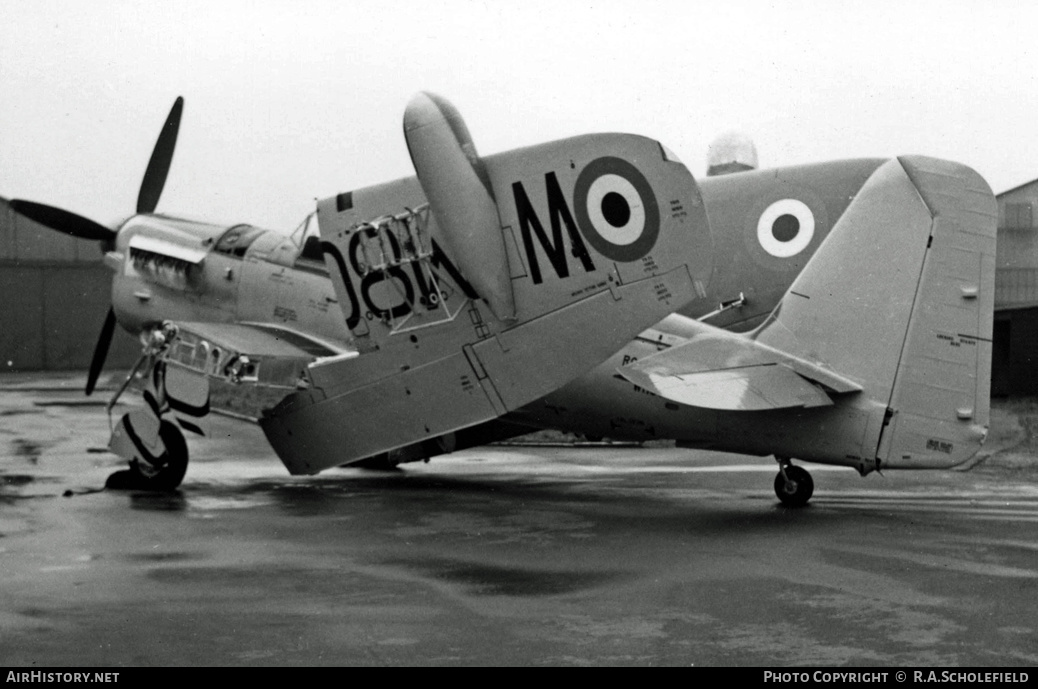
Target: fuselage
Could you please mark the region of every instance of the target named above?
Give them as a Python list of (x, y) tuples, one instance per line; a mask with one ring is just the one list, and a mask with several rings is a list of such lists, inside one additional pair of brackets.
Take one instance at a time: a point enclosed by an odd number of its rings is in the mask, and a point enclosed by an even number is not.
[[(709, 218), (713, 272), (705, 288), (707, 294), (637, 338), (586, 375), (504, 418), (524, 425), (558, 429), (594, 436), (633, 439), (670, 438), (688, 446), (709, 447), (720, 437), (731, 447), (725, 413), (678, 406), (630, 383), (616, 373), (618, 367), (684, 341), (683, 319), (707, 317), (710, 324), (742, 332), (756, 327), (771, 312), (882, 159), (864, 159), (746, 172), (697, 180)], [(255, 322), (276, 324), (347, 346), (353, 340), (327, 268), (314, 238), (294, 237), (248, 225), (220, 226), (158, 215), (137, 215), (125, 222), (107, 259), (116, 274), (113, 283), (113, 304), (121, 326), (135, 333), (167, 320), (186, 322)], [(762, 415), (761, 434), (746, 438), (738, 450), (767, 454), (779, 445), (784, 413)], [(709, 316), (721, 303), (738, 301), (739, 305)], [(816, 461), (832, 455), (831, 448), (819, 447)]]
[[(226, 322), (245, 321), (278, 323), (343, 343), (352, 339), (338, 304), (323, 256), (307, 237), (291, 238), (280, 232), (247, 225), (216, 225), (157, 214), (132, 216), (120, 227), (116, 249), (107, 260), (115, 273), (112, 298), (121, 326), (134, 334), (165, 320)], [(714, 310), (718, 304), (744, 297), (742, 305), (711, 317), (711, 324), (739, 331), (753, 329), (772, 310), (872, 172), (880, 165), (881, 159), (861, 159), (747, 172), (697, 180), (710, 221), (714, 270), (707, 286), (707, 296), (679, 310), (680, 314), (697, 319)], [(762, 242), (760, 220), (769, 207), (792, 200), (804, 205), (790, 208), (795, 212), (810, 211), (810, 218), (796, 217), (797, 230), (784, 229), (784, 241)], [(804, 244), (792, 254), (778, 255), (776, 249), (796, 242)], [(168, 254), (182, 251), (182, 261)], [(789, 213), (777, 217), (788, 222)]]
[(186, 322), (257, 322), (278, 324), (343, 344), (350, 339), (320, 252), (309, 250), (305, 241), (299, 241), (278, 232), (247, 225), (214, 225), (160, 215), (135, 215), (120, 227), (116, 248), (106, 259), (114, 271), (112, 302), (121, 326), (134, 334), (167, 320)]

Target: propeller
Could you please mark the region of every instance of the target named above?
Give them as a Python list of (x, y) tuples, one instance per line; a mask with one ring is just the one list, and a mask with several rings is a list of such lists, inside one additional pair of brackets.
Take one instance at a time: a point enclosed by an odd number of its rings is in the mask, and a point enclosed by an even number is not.
[(114, 309), (110, 306), (91, 360), (85, 391), (86, 396), (90, 396), (93, 392), (103, 367), (115, 328), (117, 321)]
[[(137, 214), (149, 214), (154, 212), (164, 187), (175, 149), (183, 107), (183, 97), (178, 97), (172, 107), (156, 142), (141, 184), (136, 207)], [(25, 200), (11, 200), (8, 205), (18, 214), (41, 225), (76, 238), (103, 242), (106, 248), (114, 246), (117, 231), (77, 214), (52, 206)], [(117, 322), (114, 308), (110, 306), (92, 357), (85, 390), (87, 396), (92, 394), (104, 365)]]
[(152, 214), (156, 208), (164, 186), (173, 156), (183, 109), (183, 97), (177, 97), (157, 140), (143, 178), (137, 202), (137, 214)]
[(87, 218), (56, 207), (24, 200), (13, 200), (8, 203), (15, 212), (33, 221), (49, 228), (80, 239), (110, 242), (114, 240), (116, 232), (113, 230)]

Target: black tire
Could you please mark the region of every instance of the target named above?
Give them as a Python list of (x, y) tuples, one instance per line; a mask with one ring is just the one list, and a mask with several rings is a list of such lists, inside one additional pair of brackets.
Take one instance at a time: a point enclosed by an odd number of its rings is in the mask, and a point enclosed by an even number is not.
[(180, 485), (186, 473), (189, 457), (188, 448), (182, 433), (172, 422), (162, 421), (160, 429), (160, 436), (166, 449), (161, 459), (165, 460), (157, 470), (153, 468), (147, 473), (142, 472), (138, 462), (131, 463), (132, 483), (134, 488), (155, 491), (173, 491)]
[(801, 507), (807, 504), (813, 493), (813, 480), (809, 472), (798, 466), (790, 465), (785, 467), (785, 478), (781, 471), (777, 474), (774, 484), (775, 493), (783, 504), (790, 507)]
[(350, 468), (357, 468), (375, 471), (397, 471), (399, 462), (395, 457), (393, 452), (386, 452), (358, 461), (343, 466)]

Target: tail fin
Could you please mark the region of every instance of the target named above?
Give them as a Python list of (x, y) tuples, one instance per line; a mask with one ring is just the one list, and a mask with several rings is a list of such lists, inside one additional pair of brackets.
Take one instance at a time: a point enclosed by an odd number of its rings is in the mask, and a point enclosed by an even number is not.
[[(630, 379), (670, 399), (692, 405), (729, 411), (719, 417), (719, 425), (740, 438), (727, 442), (737, 451), (760, 450), (817, 461), (852, 464), (864, 472), (874, 468), (937, 468), (957, 465), (975, 454), (988, 428), (994, 280), (996, 205), (989, 187), (978, 174), (962, 165), (923, 157), (905, 157), (888, 161), (873, 174), (767, 321), (746, 338), (700, 324), (701, 332), (684, 345), (620, 370)], [(752, 424), (757, 440), (736, 432)], [(749, 419), (744, 411), (773, 410)]]
[(755, 334), (757, 341), (824, 364), (862, 385), (864, 395), (887, 406), (876, 453), (879, 466), (890, 468), (920, 468), (954, 466), (973, 456), (986, 435), (989, 422), (991, 349), (997, 207), (989, 186), (976, 172), (962, 165), (914, 155), (890, 161), (877, 170), (840, 221), (856, 231), (834, 232), (791, 288), (770, 321)]

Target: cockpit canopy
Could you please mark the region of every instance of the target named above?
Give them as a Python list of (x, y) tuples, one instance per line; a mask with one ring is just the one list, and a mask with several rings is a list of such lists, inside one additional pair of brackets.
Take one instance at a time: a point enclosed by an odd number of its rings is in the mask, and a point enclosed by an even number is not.
[(297, 258), (308, 263), (318, 264), (323, 268), (324, 264), (323, 253), (320, 246), (321, 241), (315, 212), (306, 216), (290, 237), (295, 244), (301, 249)]
[(263, 234), (268, 231), (248, 225), (241, 224), (230, 227), (224, 232), (216, 242), (213, 250), (218, 253), (239, 258), (244, 258), (250, 246)]

